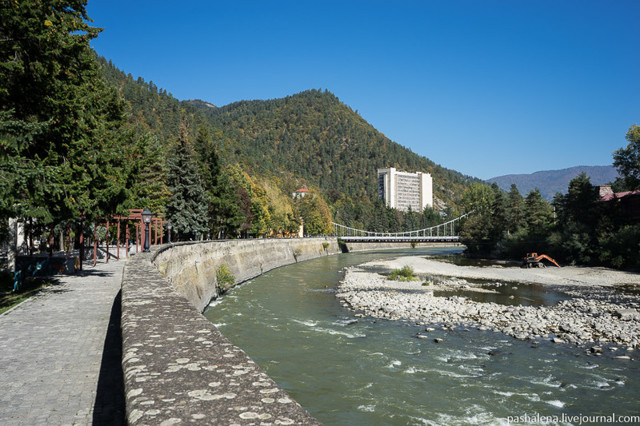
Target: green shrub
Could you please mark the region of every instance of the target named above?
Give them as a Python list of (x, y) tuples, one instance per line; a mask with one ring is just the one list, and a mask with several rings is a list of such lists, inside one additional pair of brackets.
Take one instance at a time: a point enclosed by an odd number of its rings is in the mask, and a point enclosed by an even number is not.
[(407, 281), (415, 281), (418, 279), (413, 275), (414, 271), (412, 267), (406, 265), (401, 268), (393, 270), (388, 276), (388, 280)]
[(298, 261), (298, 257), (302, 254), (302, 249), (298, 247), (293, 250), (293, 255), (296, 262)]
[(232, 287), (235, 283), (235, 276), (231, 273), (226, 265), (222, 265), (216, 269), (216, 273), (217, 287), (219, 290), (220, 295), (225, 292)]

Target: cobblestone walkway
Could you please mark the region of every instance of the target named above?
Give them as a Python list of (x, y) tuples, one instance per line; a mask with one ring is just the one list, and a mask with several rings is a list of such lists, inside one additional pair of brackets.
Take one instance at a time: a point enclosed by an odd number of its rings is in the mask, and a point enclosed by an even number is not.
[(124, 261), (113, 261), (108, 264), (99, 263), (96, 267), (86, 266), (82, 274), (59, 277), (58, 282), (12, 310), (0, 316), (0, 425), (20, 425), (123, 424), (124, 401), (122, 393), (119, 295)]

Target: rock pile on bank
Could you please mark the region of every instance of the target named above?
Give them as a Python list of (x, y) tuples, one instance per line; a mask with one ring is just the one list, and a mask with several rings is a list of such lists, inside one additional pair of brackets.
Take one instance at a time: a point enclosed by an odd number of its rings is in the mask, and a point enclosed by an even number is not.
[[(562, 290), (572, 297), (553, 306), (502, 305), (494, 303), (480, 303), (461, 296), (434, 296), (434, 291), (463, 287), (473, 289), (474, 285), (459, 278), (446, 279), (434, 285), (423, 286), (422, 281), (412, 282), (390, 281), (380, 274), (369, 272), (361, 268), (353, 267), (347, 269), (337, 294), (345, 306), (368, 316), (393, 320), (406, 320), (422, 325), (440, 325), (445, 328), (462, 326), (503, 333), (522, 340), (533, 339), (549, 339), (557, 343), (569, 343), (579, 345), (592, 343), (624, 346), (628, 348), (640, 348), (640, 296), (624, 295), (613, 288), (601, 288), (593, 286), (581, 287), (577, 285), (564, 286)], [(486, 290), (476, 287), (480, 292)]]

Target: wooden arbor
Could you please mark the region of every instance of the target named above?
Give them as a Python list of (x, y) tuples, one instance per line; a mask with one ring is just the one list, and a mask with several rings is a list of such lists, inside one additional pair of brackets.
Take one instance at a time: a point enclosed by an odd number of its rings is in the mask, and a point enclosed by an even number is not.
[[(123, 221), (127, 224), (133, 223), (136, 227), (136, 253), (138, 253), (139, 247), (144, 246), (146, 236), (144, 230), (144, 224), (142, 215), (143, 209), (129, 209), (130, 214), (127, 216), (116, 216), (108, 219), (100, 225), (106, 226), (106, 249), (107, 253), (106, 262), (108, 263), (110, 254), (109, 249), (109, 231), (110, 225), (117, 221), (116, 250), (116, 259), (120, 260), (120, 248), (121, 224)], [(164, 229), (164, 224), (169, 223), (161, 218), (153, 217), (150, 227), (154, 237), (150, 237), (149, 245), (157, 245), (159, 240), (163, 245)], [(126, 257), (129, 257), (129, 243), (131, 239), (129, 226), (125, 226), (125, 239)], [(94, 265), (96, 264), (98, 243), (97, 232), (97, 225), (96, 223), (94, 239)]]

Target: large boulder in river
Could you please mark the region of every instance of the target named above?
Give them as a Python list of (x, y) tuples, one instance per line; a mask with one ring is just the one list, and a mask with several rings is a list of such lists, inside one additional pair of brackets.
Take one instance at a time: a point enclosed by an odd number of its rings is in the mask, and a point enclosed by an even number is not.
[(639, 312), (635, 309), (619, 309), (615, 311), (613, 315), (624, 321), (639, 320), (640, 320), (640, 312)]

